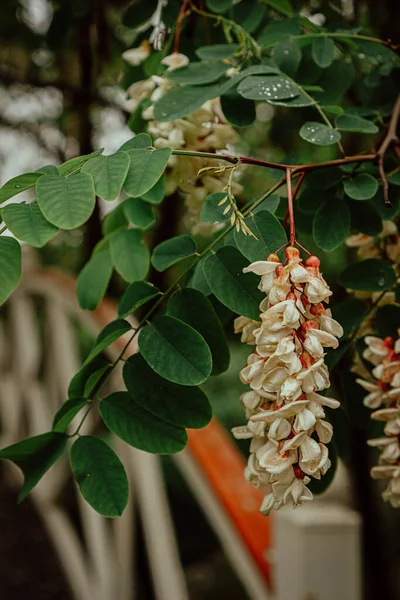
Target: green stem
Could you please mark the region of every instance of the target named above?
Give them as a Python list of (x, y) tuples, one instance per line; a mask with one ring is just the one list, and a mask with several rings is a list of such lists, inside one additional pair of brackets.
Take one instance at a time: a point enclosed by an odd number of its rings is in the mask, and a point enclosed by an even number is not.
[(379, 38), (375, 38), (371, 36), (347, 33), (322, 32), (320, 33), (313, 33), (294, 36), (290, 39), (296, 40), (297, 39), (312, 39), (322, 37), (329, 37), (335, 39), (349, 39), (362, 40), (366, 41), (375, 42), (388, 47), (391, 48), (392, 44), (388, 41), (383, 40)]

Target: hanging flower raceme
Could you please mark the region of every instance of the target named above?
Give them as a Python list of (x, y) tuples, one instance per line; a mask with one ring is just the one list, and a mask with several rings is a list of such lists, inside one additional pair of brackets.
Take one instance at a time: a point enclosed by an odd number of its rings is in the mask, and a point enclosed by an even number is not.
[(357, 379), (358, 383), (368, 392), (364, 399), (364, 405), (374, 410), (370, 418), (384, 423), (384, 436), (376, 439), (369, 440), (368, 444), (381, 450), (379, 465), (372, 468), (371, 474), (374, 479), (389, 479), (388, 486), (382, 495), (385, 501), (389, 501), (394, 508), (400, 508), (400, 372), (400, 337), (396, 340), (389, 336), (384, 339), (368, 335), (365, 339), (367, 346), (363, 354), (363, 358), (374, 365), (372, 372), (373, 380)]
[(247, 426), (234, 428), (233, 433), (237, 439), (251, 439), (249, 460), (245, 472), (246, 479), (256, 485), (271, 484), (271, 491), (262, 502), (261, 513), (268, 515), (271, 509), (278, 509), (289, 501), (296, 507), (313, 497), (307, 486), (312, 478), (320, 479), (331, 466), (327, 445), (332, 437), (332, 426), (325, 418), (324, 407), (337, 408), (339, 401), (317, 393), (330, 386), (328, 370), (324, 362), (325, 347), (338, 347), (338, 339), (343, 333), (342, 327), (331, 317), (331, 312), (325, 305), (332, 293), (320, 272), (320, 260), (315, 256), (310, 256), (303, 265), (297, 248), (289, 247), (286, 251), (286, 264), (281, 264), (277, 254), (270, 254), (267, 260), (253, 263), (243, 270), (262, 276), (259, 287), (267, 296), (260, 305), (261, 323), (239, 316), (235, 322), (235, 332), (242, 334), (242, 342), (255, 346), (240, 374), (242, 382), (251, 387), (241, 398), (248, 421)]

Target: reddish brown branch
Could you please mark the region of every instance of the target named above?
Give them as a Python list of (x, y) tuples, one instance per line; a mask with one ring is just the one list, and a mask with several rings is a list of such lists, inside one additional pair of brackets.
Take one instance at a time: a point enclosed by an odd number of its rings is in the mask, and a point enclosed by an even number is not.
[(180, 38), (182, 23), (183, 19), (188, 15), (190, 11), (186, 11), (186, 7), (188, 6), (189, 2), (189, 0), (184, 0), (181, 7), (177, 20), (175, 31), (174, 52), (174, 53), (178, 53), (179, 51), (179, 46)]
[(397, 135), (397, 130), (400, 114), (400, 95), (399, 95), (393, 109), (387, 133), (380, 147), (377, 152), (377, 162), (383, 190), (385, 205), (391, 206), (388, 193), (389, 189), (388, 182), (384, 167), (384, 161), (386, 153), (392, 143), (398, 143), (399, 139)]
[[(301, 185), (303, 181), (306, 174), (304, 171), (303, 173), (301, 173), (300, 177), (296, 185), (295, 189), (293, 193), (293, 202), (295, 201)], [(287, 223), (287, 221), (289, 217), (289, 209), (287, 209), (283, 222), (283, 226), (285, 227)]]
[(287, 186), (288, 204), (289, 219), (290, 227), (290, 244), (293, 246), (295, 242), (295, 233), (294, 210), (293, 206), (292, 183), (291, 179), (292, 175), (292, 171), (289, 167), (286, 170), (286, 182)]

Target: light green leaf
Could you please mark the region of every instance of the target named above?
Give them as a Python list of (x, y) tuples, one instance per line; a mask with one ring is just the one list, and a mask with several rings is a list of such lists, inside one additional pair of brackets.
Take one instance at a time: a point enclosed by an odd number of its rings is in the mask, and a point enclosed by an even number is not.
[(277, 43), (274, 47), (272, 54), (272, 58), (281, 69), (281, 70), (289, 75), (293, 75), (296, 71), (301, 61), (302, 53), (299, 46), (293, 40), (286, 40)]
[(85, 163), (92, 158), (101, 155), (104, 149), (99, 150), (94, 152), (90, 154), (80, 156), (73, 158), (58, 166), (58, 171), (61, 176), (65, 177), (80, 170)]
[(54, 225), (66, 230), (73, 229), (80, 226), (89, 218), (93, 211), (95, 204), (95, 196), (93, 180), (89, 174), (85, 173), (79, 173), (68, 177), (45, 175), (40, 178), (36, 186), (37, 192), (37, 199), (40, 209), (47, 220)]
[(359, 133), (372, 134), (378, 133), (379, 129), (374, 123), (362, 117), (355, 114), (341, 114), (335, 119), (335, 124), (338, 129), (342, 131), (355, 132)]
[(132, 329), (131, 325), (124, 319), (117, 319), (107, 324), (99, 334), (89, 354), (84, 363), (84, 366), (91, 362), (111, 344), (127, 332)]
[(324, 69), (328, 67), (332, 64), (334, 57), (335, 45), (332, 39), (325, 37), (319, 37), (313, 41), (312, 48), (312, 57), (316, 64), (320, 67)]
[(21, 246), (14, 238), (1, 236), (0, 239), (0, 305), (2, 305), (17, 287), (20, 281), (22, 272), (21, 259)]
[(271, 100), (282, 100), (294, 98), (299, 95), (299, 90), (296, 84), (282, 76), (276, 76), (272, 75), (268, 76), (260, 76), (254, 75), (247, 77), (241, 81), (238, 87), (239, 94), (248, 99), (268, 102)]
[(110, 249), (112, 262), (116, 270), (126, 282), (130, 282), (142, 279), (146, 277), (149, 268), (150, 260), (149, 252), (143, 241), (141, 232), (133, 229), (119, 229), (114, 233), (110, 239)]
[(330, 145), (335, 144), (340, 141), (341, 137), (340, 132), (332, 128), (325, 124), (317, 122), (305, 122), (302, 126), (299, 133), (302, 138), (307, 141), (316, 145), (326, 146)]
[(146, 133), (141, 133), (126, 141), (119, 149), (119, 151), (126, 151), (139, 148), (150, 148), (152, 145), (152, 141), (150, 136)]
[(142, 329), (139, 335), (139, 348), (144, 358), (151, 368), (167, 380), (183, 385), (194, 386), (202, 383), (211, 375), (212, 363), (211, 352), (203, 337), (189, 325), (171, 316), (161, 316), (156, 318), (149, 324)]
[(68, 390), (68, 396), (70, 399), (90, 398), (96, 386), (104, 375), (109, 369), (111, 365), (105, 360), (98, 358), (83, 366), (81, 368), (74, 376), (71, 381)]
[(108, 444), (100, 438), (92, 436), (81, 436), (73, 445), (70, 452), (71, 466), (74, 476), (79, 486), (82, 495), (92, 508), (105, 517), (116, 517), (121, 516), (127, 505), (129, 493), (128, 479), (123, 465), (118, 457)]
[(45, 219), (37, 203), (33, 202), (28, 204), (23, 203), (6, 205), (2, 211), (2, 217), (9, 230), (20, 240), (28, 243), (34, 247), (41, 248), (58, 233), (58, 229)]
[(315, 215), (313, 223), (313, 235), (316, 243), (323, 251), (331, 251), (337, 248), (343, 243), (350, 232), (350, 211), (345, 201), (336, 199), (334, 200), (328, 200), (320, 206)]
[(124, 381), (127, 389), (137, 404), (168, 423), (181, 427), (196, 428), (202, 428), (208, 424), (212, 416), (212, 410), (209, 402), (203, 391), (197, 387), (177, 385), (157, 375), (148, 365), (140, 354), (135, 354), (125, 362), (123, 373)]
[(164, 198), (165, 194), (165, 178), (163, 175), (149, 191), (142, 195), (141, 199), (151, 204), (160, 204)]
[(36, 172), (44, 174), (57, 175), (59, 175), (60, 174), (58, 169), (57, 166), (53, 165), (46, 165), (37, 169), (36, 168)]
[(214, 61), (203, 61), (201, 62), (191, 62), (186, 66), (176, 69), (166, 73), (169, 80), (175, 83), (191, 85), (205, 85), (219, 80), (225, 73), (229, 67), (229, 65), (222, 62)]
[(342, 286), (353, 290), (373, 292), (379, 292), (391, 288), (396, 283), (396, 274), (391, 264), (384, 260), (372, 258), (357, 262), (346, 267), (337, 280)]
[(217, 252), (208, 257), (204, 265), (204, 271), (209, 286), (212, 292), (220, 302), (232, 310), (232, 311), (255, 320), (259, 320), (260, 311), (259, 305), (264, 296), (258, 289), (259, 277), (252, 273), (243, 273), (243, 268), (248, 266), (248, 262), (240, 252), (235, 248), (228, 245), (217, 250)]
[(233, 56), (240, 47), (238, 44), (214, 44), (212, 45), (202, 46), (196, 49), (196, 53), (200, 59), (205, 60), (221, 60)]
[(26, 190), (35, 186), (37, 181), (43, 176), (43, 173), (37, 172), (28, 173), (22, 174), (11, 179), (4, 184), (0, 189), (0, 204), (12, 197)]
[(124, 213), (128, 221), (132, 224), (142, 229), (147, 229), (155, 223), (156, 215), (154, 208), (148, 203), (139, 198), (129, 198), (123, 202), (123, 207)]
[(104, 236), (106, 236), (111, 233), (120, 228), (128, 226), (128, 222), (125, 215), (122, 203), (117, 205), (114, 209), (105, 215), (102, 225), (102, 232)]
[(155, 185), (162, 175), (169, 159), (171, 155), (171, 148), (161, 148), (159, 149), (134, 149), (128, 151), (131, 161), (127, 176), (124, 185), (124, 189), (130, 196), (135, 197), (143, 196), (147, 192)]
[(212, 375), (217, 375), (224, 372), (228, 369), (230, 360), (229, 348), (220, 322), (210, 302), (200, 291), (189, 288), (184, 288), (174, 293), (168, 302), (167, 311), (168, 315), (175, 317), (188, 324), (202, 336), (208, 345), (211, 351), (213, 364)]
[(378, 190), (378, 183), (376, 179), (371, 175), (366, 173), (362, 173), (357, 175), (353, 178), (344, 180), (344, 188), (346, 195), (355, 200), (366, 200), (370, 199), (375, 195)]
[(118, 309), (118, 313), (121, 318), (124, 318), (133, 313), (141, 306), (157, 296), (161, 294), (161, 293), (157, 287), (145, 281), (135, 281), (127, 287), (119, 303)]
[(24, 475), (24, 483), (18, 497), (18, 502), (22, 501), (62, 454), (68, 441), (68, 436), (63, 433), (50, 432), (23, 440), (5, 448), (0, 451), (0, 458), (6, 459), (15, 463), (22, 471)]
[(276, 217), (266, 210), (262, 210), (246, 218), (245, 221), (255, 237), (235, 231), (234, 238), (236, 244), (240, 251), (246, 258), (252, 262), (262, 260), (266, 260), (268, 255), (278, 249), (286, 243), (287, 239), (285, 231)]
[(130, 162), (129, 155), (125, 152), (118, 152), (111, 155), (95, 157), (84, 164), (82, 168), (82, 172), (90, 173), (94, 181), (94, 186), (96, 195), (107, 201), (115, 200), (119, 196), (129, 168)]
[(181, 235), (164, 241), (154, 248), (151, 260), (152, 264), (156, 270), (161, 272), (185, 258), (195, 255), (197, 251), (196, 243), (192, 237), (188, 235)]
[(223, 212), (226, 205), (219, 206), (220, 201), (228, 195), (223, 192), (215, 192), (207, 196), (201, 208), (200, 215), (200, 222), (218, 223), (226, 221), (228, 217), (227, 215), (223, 215)]
[(95, 310), (106, 293), (112, 275), (113, 269), (109, 251), (100, 251), (91, 257), (79, 274), (77, 281), (77, 296), (80, 307), (84, 310)]
[(89, 401), (85, 398), (73, 398), (66, 401), (57, 411), (53, 421), (52, 429), (53, 431), (62, 433), (66, 432), (71, 422), (74, 418), (79, 412)]
[(132, 446), (144, 451), (157, 454), (172, 454), (178, 452), (184, 448), (187, 442), (187, 434), (185, 429), (175, 426), (159, 418), (136, 403), (132, 396), (126, 392), (116, 392), (101, 400), (99, 408), (100, 413), (106, 425), (113, 433)]

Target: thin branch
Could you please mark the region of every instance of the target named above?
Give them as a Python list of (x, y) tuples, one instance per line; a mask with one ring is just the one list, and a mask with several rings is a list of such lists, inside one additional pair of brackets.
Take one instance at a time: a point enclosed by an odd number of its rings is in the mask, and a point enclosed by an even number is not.
[(389, 189), (388, 182), (384, 167), (384, 161), (386, 153), (392, 143), (398, 143), (399, 139), (397, 135), (397, 130), (400, 114), (400, 95), (399, 95), (393, 109), (387, 133), (380, 147), (377, 152), (377, 160), (379, 172), (382, 184), (385, 204), (391, 206), (388, 193)]
[(294, 210), (293, 205), (292, 184), (291, 179), (292, 173), (291, 169), (287, 168), (286, 171), (286, 183), (287, 187), (288, 205), (289, 218), (290, 228), (290, 242), (291, 246), (294, 246), (295, 240), (295, 233)]

